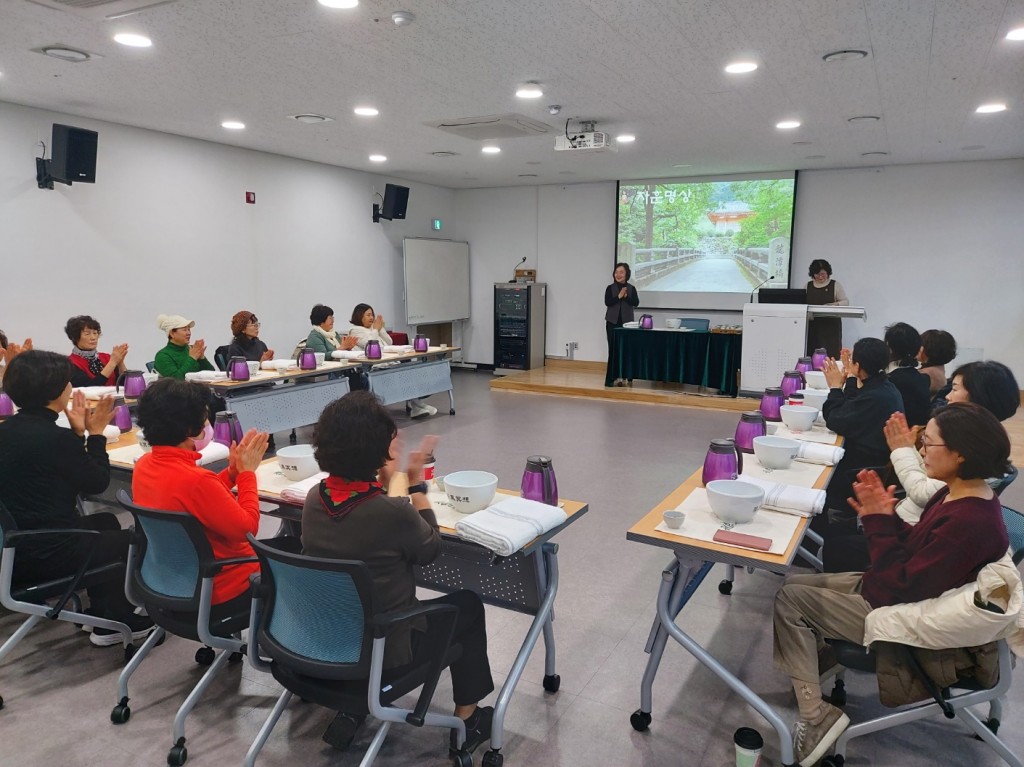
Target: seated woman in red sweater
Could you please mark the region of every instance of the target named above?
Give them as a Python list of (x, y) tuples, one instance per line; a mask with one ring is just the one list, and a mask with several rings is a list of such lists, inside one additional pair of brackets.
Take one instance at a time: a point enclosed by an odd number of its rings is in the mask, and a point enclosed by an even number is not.
[[(209, 390), (200, 384), (164, 377), (148, 387), (138, 402), (138, 419), (153, 450), (137, 461), (132, 480), (134, 501), (143, 506), (163, 510), (189, 512), (202, 523), (214, 555), (217, 559), (256, 556), (246, 539), (246, 533), (257, 534), (260, 518), (255, 470), (260, 464), (268, 444), (268, 434), (251, 429), (238, 444), (231, 445), (228, 469), (216, 474), (196, 464), (201, 455), (195, 450), (195, 441), (204, 431), (208, 415)], [(250, 600), (249, 575), (259, 570), (258, 564), (254, 562), (228, 566), (214, 578), (212, 620), (242, 611)], [(237, 486), (237, 498), (231, 491)]]
[(999, 501), (984, 478), (1003, 474), (1007, 468), (1010, 446), (1008, 435), (994, 415), (974, 403), (957, 403), (940, 410), (927, 424), (921, 451), (928, 476), (946, 483), (928, 502), (918, 524), (912, 527), (895, 514), (894, 485), (886, 489), (873, 471), (861, 471), (853, 487), (856, 499), (848, 499), (860, 518), (868, 543), (871, 565), (865, 573), (791, 575), (777, 593), (774, 606), (775, 664), (791, 677), (801, 716), (793, 732), (796, 761), (805, 767), (817, 762), (846, 729), (850, 720), (841, 710), (823, 701), (819, 683), (818, 652), (826, 638), (863, 642), (865, 617), (876, 607), (923, 601), (974, 581), (980, 568), (1003, 557), (1009, 544)]
[(65, 326), (65, 333), (74, 346), (69, 357), (73, 367), (71, 381), (73, 387), (98, 386), (115, 386), (119, 375), (126, 371), (125, 359), (128, 351), (128, 344), (118, 344), (113, 347), (110, 354), (97, 351), (101, 331), (100, 323), (88, 314), (69, 318)]

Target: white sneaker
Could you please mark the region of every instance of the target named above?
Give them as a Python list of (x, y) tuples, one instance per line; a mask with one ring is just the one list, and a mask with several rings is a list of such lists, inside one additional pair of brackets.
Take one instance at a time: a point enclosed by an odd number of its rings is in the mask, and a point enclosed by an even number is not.
[(414, 419), (435, 415), (438, 412), (436, 408), (428, 404), (423, 404), (411, 407), (410, 417)]

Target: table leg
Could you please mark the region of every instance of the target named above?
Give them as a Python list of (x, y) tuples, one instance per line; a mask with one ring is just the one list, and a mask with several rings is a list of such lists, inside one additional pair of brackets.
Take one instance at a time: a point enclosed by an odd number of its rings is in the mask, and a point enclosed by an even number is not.
[(500, 765), (502, 760), (500, 750), (503, 746), (504, 735), (503, 728), (505, 715), (516, 686), (521, 678), (530, 655), (542, 633), (545, 635), (546, 660), (554, 661), (553, 631), (549, 632), (551, 615), (558, 584), (557, 545), (547, 541), (535, 555), (544, 561), (538, 561), (537, 567), (544, 569), (546, 586), (540, 606), (528, 631), (520, 650), (496, 699), (490, 741), (491, 750), (485, 753), (483, 763), (487, 767)]
[(676, 588), (673, 582), (678, 582), (680, 573), (686, 568), (687, 573), (695, 567), (695, 562), (681, 561), (676, 564), (676, 573), (669, 567), (663, 573), (663, 581), (659, 593), (657, 605), (658, 617), (663, 629), (701, 663), (724, 682), (767, 721), (777, 732), (780, 742), (781, 761), (783, 765), (793, 765), (794, 755), (790, 728), (769, 705), (727, 669), (704, 648), (679, 628), (674, 619), (678, 612), (671, 597)]
[(448, 389), (448, 393), (450, 404), (450, 408), (449, 412), (451, 416), (455, 414), (454, 393), (453, 388)]

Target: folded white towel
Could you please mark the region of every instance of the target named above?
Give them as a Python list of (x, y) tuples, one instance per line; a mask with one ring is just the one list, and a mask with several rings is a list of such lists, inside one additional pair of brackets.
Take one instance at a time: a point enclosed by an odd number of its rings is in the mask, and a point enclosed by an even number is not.
[(412, 345), (389, 345), (382, 347), (382, 353), (395, 354), (402, 354), (412, 352), (414, 348)]
[(227, 372), (221, 371), (199, 371), (184, 374), (187, 381), (207, 382), (227, 380), (228, 376)]
[(75, 388), (75, 391), (81, 391), (87, 399), (94, 400), (98, 400), (105, 396), (117, 394), (118, 388), (114, 386), (88, 386)]
[(804, 517), (813, 516), (821, 512), (824, 508), (826, 496), (825, 491), (788, 484), (778, 483), (747, 475), (742, 475), (741, 480), (762, 487), (765, 491), (764, 508), (793, 514)]
[(350, 350), (336, 350), (331, 353), (332, 359), (347, 360), (359, 358), (363, 356), (363, 351), (356, 349)]
[(281, 492), (282, 499), (297, 503), (303, 503), (311, 489), (329, 476), (326, 472), (319, 472), (308, 478), (295, 483), (285, 488)]
[(276, 359), (261, 362), (261, 369), (265, 370), (290, 369), (297, 369), (298, 365), (297, 361), (290, 359)]
[(828, 445), (806, 442), (801, 442), (795, 459), (802, 462), (832, 466), (838, 464), (845, 452), (844, 448)]
[(623, 323), (623, 327), (628, 328), (639, 328), (639, 321), (631, 321)]
[(230, 452), (228, 447), (218, 442), (211, 441), (203, 449), (199, 451), (202, 457), (197, 461), (197, 465), (205, 465), (219, 461), (228, 460)]
[(509, 556), (538, 536), (564, 523), (567, 517), (560, 508), (521, 498), (508, 498), (491, 507), (469, 515), (456, 523), (455, 530), (461, 538), (483, 545), (501, 556)]

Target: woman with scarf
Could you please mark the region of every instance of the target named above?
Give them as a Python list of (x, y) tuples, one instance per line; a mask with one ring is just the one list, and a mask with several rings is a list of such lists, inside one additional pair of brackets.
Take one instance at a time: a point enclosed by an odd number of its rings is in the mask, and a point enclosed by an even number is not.
[(327, 305), (317, 304), (312, 309), (310, 315), (310, 322), (312, 326), (305, 344), (315, 352), (323, 353), (329, 358), (334, 351), (342, 350), (347, 351), (353, 349), (356, 345), (356, 338), (349, 336), (345, 336), (334, 330), (335, 322), (333, 309)]
[(126, 371), (125, 359), (128, 351), (128, 344), (115, 345), (109, 354), (97, 351), (101, 332), (100, 323), (88, 314), (69, 318), (64, 329), (67, 336), (74, 346), (69, 357), (72, 364), (71, 383), (74, 388), (90, 386), (116, 386), (118, 376)]

